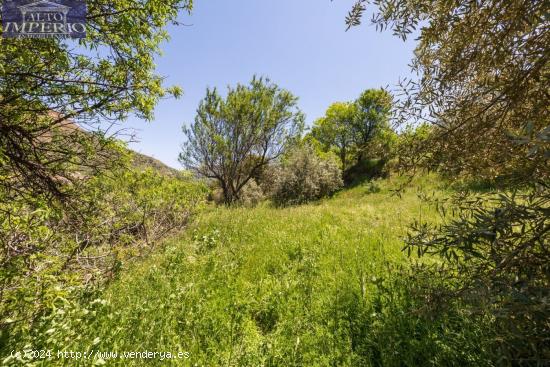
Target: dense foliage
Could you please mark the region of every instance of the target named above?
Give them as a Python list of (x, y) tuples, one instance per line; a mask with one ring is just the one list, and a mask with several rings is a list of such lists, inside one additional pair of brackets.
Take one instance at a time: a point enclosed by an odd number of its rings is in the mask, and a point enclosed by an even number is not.
[(347, 169), (350, 165), (356, 152), (356, 147), (353, 143), (353, 133), (351, 127), (357, 111), (356, 106), (351, 103), (347, 103), (335, 102), (327, 110), (324, 117), (316, 120), (313, 125), (310, 136), (319, 142), (324, 152), (333, 151), (340, 159), (342, 169)]
[(187, 167), (203, 177), (215, 180), (222, 190), (225, 203), (230, 204), (239, 201), (242, 188), (267, 165), (280, 157), (291, 143), (302, 133), (304, 116), (296, 107), (297, 98), (287, 91), (272, 83), (267, 79), (253, 77), (249, 86), (241, 85), (229, 89), (226, 98), (222, 98), (216, 90), (207, 90), (207, 95), (198, 108), (195, 122), (189, 127), (183, 127), (187, 140), (184, 145), (184, 150), (180, 155), (180, 161)]
[[(490, 180), (498, 179), (519, 184), (528, 180), (549, 180), (548, 157), (550, 115), (548, 109), (550, 98), (548, 94), (549, 72), (548, 64), (550, 39), (546, 1), (540, 0), (489, 0), (464, 2), (396, 0), (377, 0), (378, 11), (371, 21), (380, 29), (391, 28), (395, 34), (405, 37), (422, 24), (419, 34), (419, 41), (412, 64), (412, 71), (420, 76), (420, 80), (410, 80), (404, 84), (398, 108), (400, 122), (404, 123), (413, 121), (428, 122), (434, 125), (433, 134), (417, 153), (446, 173)], [(358, 1), (348, 20), (349, 25), (358, 24), (365, 9), (365, 1)]]
[(157, 239), (170, 230), (185, 225), (195, 211), (202, 190), (190, 181), (164, 177), (154, 172), (129, 171), (127, 152), (116, 139), (119, 134), (107, 125), (122, 122), (130, 112), (150, 120), (155, 104), (163, 96), (181, 94), (179, 88), (163, 88), (161, 76), (155, 74), (155, 57), (159, 52), (159, 44), (169, 37), (163, 27), (175, 22), (180, 10), (190, 11), (192, 1), (99, 1), (87, 2), (87, 37), (76, 43), (61, 39), (0, 38), (0, 329), (2, 341), (32, 328), (38, 318), (55, 310), (60, 301), (70, 299), (114, 277), (123, 261), (150, 250)]
[(547, 346), (550, 329), (548, 313), (550, 294), (550, 198), (547, 188), (540, 187), (541, 192), (501, 192), (497, 194), (481, 195), (474, 193), (463, 193), (449, 199), (433, 201), (444, 219), (442, 226), (427, 225), (417, 219), (407, 240), (409, 251), (417, 251), (419, 255), (436, 254), (445, 260), (443, 265), (424, 267), (422, 271), (433, 274), (432, 278), (441, 277), (453, 277), (453, 281), (426, 287), (425, 293), (439, 293), (429, 304), (430, 309), (444, 306), (458, 296), (466, 301), (462, 306), (464, 310), (476, 315), (489, 310), (494, 317), (494, 329), (493, 352), (503, 363), (534, 364), (550, 360), (550, 352)]
[[(190, 11), (193, 2), (186, 0), (124, 0), (114, 1), (99, 0), (87, 2), (87, 37), (80, 40), (78, 44), (61, 39), (13, 38), (0, 38), (0, 184), (10, 199), (15, 196), (40, 194), (59, 199), (68, 195), (66, 182), (75, 180), (76, 172), (86, 169), (100, 170), (111, 166), (112, 157), (99, 138), (105, 136), (105, 122), (117, 123), (124, 119), (130, 112), (147, 119), (151, 119), (155, 104), (162, 96), (182, 94), (178, 88), (163, 88), (161, 76), (155, 74), (155, 57), (159, 52), (159, 44), (168, 38), (164, 25), (175, 22), (180, 10)], [(96, 134), (80, 134), (70, 120)]]
[(26, 198), (7, 201), (4, 191), (0, 191), (0, 211), (2, 215), (0, 222), (0, 288), (1, 340), (30, 329), (37, 318), (48, 314), (57, 308), (59, 302), (77, 297), (116, 276), (123, 263), (132, 258), (149, 253), (160, 239), (172, 230), (184, 227), (197, 209), (205, 193), (202, 186), (185, 177), (167, 177), (150, 170), (121, 169), (92, 176), (78, 186), (78, 198), (69, 197), (63, 204), (52, 202), (38, 198), (31, 202)]
[(301, 204), (332, 195), (343, 186), (342, 176), (342, 172), (335, 161), (328, 159), (323, 159), (316, 155), (313, 148), (307, 145), (306, 146), (294, 148), (280, 164), (273, 167), (270, 176), (273, 181), (269, 185), (271, 191), (270, 194), (275, 204), (280, 205), (290, 205)]
[[(407, 223), (422, 211), (424, 218), (436, 218), (434, 209), (424, 208), (414, 189), (404, 193), (402, 198), (392, 196), (390, 190), (401, 184), (399, 179), (378, 181), (379, 192), (373, 194), (369, 184), (339, 193), (329, 200), (298, 206), (279, 208), (260, 206), (255, 208), (219, 207), (204, 213), (178, 238), (168, 241), (163, 251), (159, 251), (125, 272), (107, 291), (94, 297), (94, 301), (78, 306), (67, 304), (59, 307), (58, 313), (42, 320), (25, 340), (13, 340), (13, 349), (28, 342), (37, 349), (97, 351), (154, 351), (189, 352), (189, 358), (171, 360), (114, 358), (110, 355), (79, 361), (78, 365), (87, 366), (104, 363), (109, 366), (354, 366), (465, 366), (480, 367), (492, 365), (487, 356), (488, 332), (487, 318), (464, 312), (457, 303), (451, 305), (452, 312), (442, 315), (418, 313), (427, 304), (419, 289), (435, 281), (412, 273), (403, 278), (400, 265), (407, 268), (406, 259), (401, 250)], [(441, 194), (438, 177), (431, 176), (415, 180), (415, 186)], [(43, 361), (49, 366), (63, 366), (76, 361), (52, 357)], [(10, 357), (4, 365), (23, 365)]]
[(343, 103), (339, 102), (333, 104), (326, 110), (325, 116), (315, 121), (310, 133), (310, 138), (318, 141), (322, 150), (326, 152), (333, 152), (339, 156), (344, 172), (356, 165), (361, 165), (363, 160), (370, 158), (389, 159), (392, 141), (396, 135), (389, 125), (389, 121), (392, 104), (392, 96), (387, 92), (380, 89), (370, 89), (363, 92), (355, 101)]
[(367, 150), (372, 140), (377, 136), (387, 133), (389, 129), (388, 123), (392, 106), (392, 97), (387, 91), (383, 90), (370, 89), (365, 91), (359, 96), (355, 102), (357, 111), (351, 129), (355, 137), (354, 141), (357, 147), (357, 161), (359, 162), (368, 154)]
[[(75, 364), (141, 365), (145, 364), (337, 366), (541, 366), (549, 364), (550, 316), (550, 94), (550, 38), (547, 0), (374, 0), (373, 24), (404, 38), (417, 31), (419, 41), (411, 67), (418, 80), (404, 81), (395, 99), (386, 90), (366, 90), (355, 101), (334, 103), (302, 138), (304, 120), (295, 96), (266, 79), (254, 77), (249, 84), (228, 88), (226, 97), (208, 88), (193, 123), (184, 129), (187, 139), (179, 160), (213, 187), (210, 197), (233, 207), (211, 207), (187, 230), (161, 247), (156, 245), (169, 233), (188, 226), (208, 191), (192, 174), (182, 174), (142, 155), (129, 156), (126, 148), (103, 131), (93, 131), (99, 123), (121, 121), (131, 112), (150, 120), (155, 103), (164, 95), (180, 95), (179, 88), (165, 89), (154, 71), (154, 57), (166, 35), (163, 27), (177, 18), (178, 10), (191, 10), (192, 1), (122, 0), (108, 3), (102, 0), (89, 2), (88, 37), (74, 47), (65, 41), (48, 39), (0, 39), (0, 360), (3, 365), (65, 365), (76, 361), (55, 357), (37, 361), (21, 352), (30, 348), (57, 351), (186, 351), (191, 361), (127, 359), (96, 355)], [(349, 27), (360, 25), (369, 1), (357, 0), (346, 21)], [(412, 175), (406, 178), (385, 175), (393, 167)], [(124, 275), (121, 267), (141, 257)], [(398, 133), (389, 126), (392, 115), (399, 125)], [(418, 170), (437, 171), (438, 175), (417, 175)], [(276, 206), (257, 204), (270, 197)], [(342, 192), (343, 180), (355, 186)]]
[[(446, 219), (444, 226), (428, 229), (427, 225), (415, 224), (407, 244), (421, 253), (441, 253), (444, 266), (438, 274), (445, 278), (458, 277), (456, 288), (449, 296), (463, 300), (465, 306), (493, 315), (498, 334), (493, 346), (493, 358), (500, 364), (547, 364), (550, 359), (545, 348), (550, 334), (548, 296), (550, 282), (547, 249), (550, 220), (548, 199), (550, 172), (550, 123), (548, 86), (550, 79), (549, 57), (550, 39), (547, 1), (538, 0), (491, 0), (460, 2), (437, 1), (376, 0), (378, 11), (371, 20), (381, 29), (390, 28), (403, 39), (420, 25), (419, 40), (412, 66), (421, 79), (405, 82), (398, 109), (400, 122), (418, 121), (431, 123), (430, 133), (409, 146), (410, 158), (402, 156), (408, 167), (436, 169), (455, 181), (465, 179), (504, 189), (503, 193), (490, 192), (471, 198), (458, 193), (446, 212), (454, 210), (454, 215)], [(366, 9), (366, 1), (361, 0), (356, 3), (347, 20), (349, 26), (358, 25)], [(454, 286), (442, 282), (442, 293)], [(435, 304), (441, 297), (432, 298)]]

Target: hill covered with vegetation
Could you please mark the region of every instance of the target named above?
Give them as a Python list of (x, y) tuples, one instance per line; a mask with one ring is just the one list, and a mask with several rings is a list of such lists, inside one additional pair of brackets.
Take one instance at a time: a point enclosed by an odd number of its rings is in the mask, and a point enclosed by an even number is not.
[(184, 125), (185, 140), (178, 158), (188, 171), (182, 175), (153, 159), (130, 151), (104, 128), (134, 115), (150, 121), (161, 98), (181, 96), (180, 87), (163, 87), (163, 77), (155, 73), (155, 59), (168, 35), (165, 25), (178, 22), (179, 11), (192, 11), (193, 0), (96, 1), (89, 3), (87, 37), (74, 49), (60, 39), (1, 38), (0, 53), (0, 359), (2, 366), (49, 365), (337, 366), (545, 366), (550, 364), (550, 130), (548, 1), (538, 0), (490, 0), (466, 2), (407, 0), (356, 1), (346, 20), (348, 27), (358, 27), (372, 8), (371, 23), (404, 39), (417, 32), (417, 45), (410, 66), (415, 79), (403, 81), (395, 90), (367, 89), (350, 100), (331, 103), (323, 116), (307, 125), (296, 95), (264, 76), (252, 76), (250, 83), (229, 86), (224, 93), (210, 87), (198, 105), (194, 121)]
[[(98, 355), (109, 365), (145, 365), (250, 366), (271, 365), (364, 366), (467, 365), (476, 366), (489, 365), (484, 344), (490, 337), (482, 317), (473, 317), (454, 307), (452, 312), (440, 317), (424, 312), (425, 300), (407, 285), (415, 276), (405, 271), (406, 257), (402, 251), (402, 238), (407, 232), (406, 223), (420, 216), (432, 222), (438, 221), (437, 212), (421, 199), (423, 192), (445, 197), (451, 191), (439, 177), (432, 175), (416, 179), (400, 198), (391, 192), (404, 181), (399, 177), (366, 183), (316, 203), (282, 209), (265, 204), (252, 209), (240, 208), (209, 207), (186, 232), (169, 240), (149, 258), (134, 265), (111, 284), (105, 292), (94, 294), (93, 301), (78, 304), (60, 303), (58, 311), (32, 332), (32, 342), (35, 347), (54, 350), (81, 350), (88, 353), (116, 351), (118, 355)], [(159, 351), (189, 353), (188, 358), (169, 360), (123, 358), (122, 352)], [(65, 365), (69, 359), (53, 359), (47, 365)], [(97, 361), (73, 360), (71, 365), (91, 365)]]

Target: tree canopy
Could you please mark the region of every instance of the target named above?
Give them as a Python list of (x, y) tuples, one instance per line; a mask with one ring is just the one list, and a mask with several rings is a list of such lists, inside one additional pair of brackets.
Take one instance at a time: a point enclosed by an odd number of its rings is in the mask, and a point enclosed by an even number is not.
[(296, 106), (297, 98), (287, 91), (279, 87), (268, 79), (254, 77), (248, 86), (239, 84), (234, 88), (229, 87), (226, 98), (222, 97), (216, 89), (208, 89), (205, 97), (199, 105), (194, 123), (183, 129), (187, 139), (179, 160), (187, 167), (203, 177), (216, 180), (222, 189), (225, 203), (230, 204), (238, 200), (242, 188), (270, 162), (280, 157), (291, 142), (302, 134), (304, 116)]
[(320, 142), (325, 151), (335, 150), (335, 153), (339, 156), (344, 170), (346, 170), (350, 165), (362, 160), (367, 153), (370, 144), (377, 134), (381, 134), (389, 128), (389, 121), (392, 104), (392, 97), (387, 91), (380, 89), (366, 89), (354, 102), (337, 102), (330, 105), (324, 116), (314, 122), (310, 135)]
[(336, 102), (329, 106), (324, 116), (315, 121), (311, 130), (311, 134), (316, 140), (320, 142), (325, 151), (329, 151), (334, 148), (341, 161), (343, 170), (347, 168), (355, 151), (353, 131), (352, 128), (357, 111), (355, 104), (349, 103)]
[[(550, 171), (548, 167), (550, 123), (548, 83), (550, 78), (549, 57), (550, 34), (548, 24), (547, 2), (540, 0), (489, 0), (464, 2), (397, 0), (378, 0), (373, 2), (378, 8), (371, 20), (379, 29), (389, 29), (404, 39), (421, 25), (411, 71), (420, 78), (402, 82), (400, 103), (397, 107), (401, 124), (428, 122), (435, 126), (431, 136), (418, 152), (430, 166), (438, 165), (443, 172), (490, 180), (498, 180), (520, 184), (534, 180), (548, 180)], [(359, 25), (367, 9), (365, 0), (356, 2), (347, 19), (348, 26)]]
[[(550, 232), (548, 205), (550, 201), (550, 96), (548, 87), (550, 83), (550, 42), (548, 0), (421, 1), (415, 0), (375, 0), (376, 9), (372, 21), (379, 29), (391, 28), (396, 35), (405, 38), (421, 26), (411, 70), (420, 78), (403, 82), (398, 107), (398, 120), (403, 124), (425, 122), (431, 124), (428, 134), (410, 146), (407, 168), (413, 166), (438, 170), (453, 179), (482, 182), (490, 187), (497, 187), (504, 191), (478, 194), (465, 190), (446, 201), (435, 201), (443, 219), (441, 225), (433, 226), (420, 221), (414, 225), (407, 241), (409, 251), (415, 249), (420, 255), (428, 253), (440, 255), (445, 265), (421, 270), (432, 278), (441, 277), (454, 280), (454, 285), (445, 281), (445, 289), (431, 289), (441, 295), (431, 303), (443, 304), (458, 297), (464, 306), (475, 312), (486, 311), (494, 318), (499, 338), (494, 344), (499, 364), (543, 364), (547, 361), (549, 280), (548, 275)], [(347, 18), (348, 27), (359, 25), (366, 10), (366, 0), (358, 0)]]
[[(0, 184), (7, 195), (40, 193), (60, 198), (67, 193), (66, 181), (74, 178), (74, 170), (109, 164), (108, 154), (97, 154), (110, 144), (101, 138), (105, 136), (99, 122), (120, 122), (130, 113), (151, 120), (155, 103), (165, 95), (179, 96), (181, 92), (178, 88), (165, 88), (162, 84), (162, 77), (156, 74), (154, 58), (160, 51), (159, 44), (169, 37), (163, 27), (168, 23), (175, 23), (180, 10), (191, 11), (192, 0), (170, 0), (161, 2), (152, 0), (132, 0), (110, 1), (100, 0), (87, 3), (87, 37), (76, 42), (57, 39), (2, 38), (0, 42), (0, 178)], [(97, 131), (94, 135), (78, 133), (71, 121), (76, 122), (80, 128)]]
[(363, 92), (355, 102), (355, 116), (353, 120), (352, 129), (358, 152), (358, 162), (362, 159), (364, 152), (368, 147), (369, 142), (374, 138), (375, 134), (388, 128), (388, 123), (392, 106), (392, 97), (388, 92), (382, 89), (370, 89)]

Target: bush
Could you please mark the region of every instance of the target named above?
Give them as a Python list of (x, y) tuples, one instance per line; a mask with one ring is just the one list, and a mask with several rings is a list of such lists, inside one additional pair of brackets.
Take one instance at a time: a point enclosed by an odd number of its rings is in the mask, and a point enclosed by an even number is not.
[(0, 262), (2, 266), (0, 273), (0, 322), (1, 338), (28, 330), (35, 319), (55, 310), (60, 301), (72, 299), (114, 277), (124, 262), (134, 257), (143, 255), (152, 249), (156, 241), (172, 230), (185, 226), (197, 209), (205, 194), (204, 188), (192, 180), (182, 177), (166, 177), (152, 170), (141, 171), (125, 169), (98, 175), (76, 183), (72, 189), (78, 196), (70, 197), (64, 202), (51, 202), (35, 196), (31, 199), (19, 197), (11, 201), (2, 200), (8, 194), (0, 190)]
[(239, 203), (244, 206), (249, 207), (253, 207), (257, 205), (266, 198), (262, 189), (254, 179), (251, 179), (242, 189), (239, 198)]
[[(420, 221), (415, 222), (406, 242), (409, 253), (414, 251), (421, 255), (438, 255), (438, 266), (419, 269), (417, 273), (425, 272), (434, 282), (428, 290), (439, 295), (427, 301), (425, 305), (445, 310), (445, 305), (460, 299), (464, 311), (473, 314), (484, 314), (491, 317), (495, 332), (492, 348), (499, 365), (546, 365), (550, 358), (548, 346), (550, 311), (549, 305), (550, 253), (547, 248), (550, 241), (550, 222), (549, 218), (550, 188), (544, 184), (534, 189), (503, 191), (496, 193), (457, 193), (448, 199), (432, 201), (440, 213), (442, 221), (437, 225), (429, 225)], [(448, 282), (435, 283), (436, 277), (452, 279), (452, 283)]]
[(276, 205), (292, 205), (299, 204), (318, 199), (331, 195), (343, 186), (342, 175), (337, 163), (331, 160), (324, 160), (317, 156), (314, 151), (309, 145), (305, 147), (294, 149), (284, 161), (279, 166), (275, 167), (271, 177), (273, 177), (272, 188), (272, 199)]
[[(246, 207), (254, 207), (266, 198), (263, 188), (259, 185), (256, 179), (250, 179), (248, 183), (240, 190), (238, 197), (235, 202), (236, 205), (240, 205)], [(228, 205), (223, 195), (223, 191), (216, 182), (212, 181), (211, 180), (209, 189), (208, 200), (218, 205)]]

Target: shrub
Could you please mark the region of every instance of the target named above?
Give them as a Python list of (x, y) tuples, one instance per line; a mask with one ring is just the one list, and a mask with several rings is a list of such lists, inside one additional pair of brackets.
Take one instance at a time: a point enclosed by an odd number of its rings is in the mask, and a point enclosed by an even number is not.
[(0, 274), (0, 312), (3, 316), (0, 321), (3, 337), (5, 332), (12, 335), (27, 330), (38, 316), (46, 315), (55, 308), (58, 302), (72, 298), (113, 278), (124, 262), (134, 257), (146, 254), (154, 245), (156, 241), (170, 231), (185, 225), (196, 211), (205, 193), (204, 187), (185, 177), (167, 177), (150, 170), (141, 171), (124, 169), (91, 177), (72, 188), (80, 196), (68, 198), (66, 202), (52, 202), (33, 197), (33, 201), (21, 197), (11, 201), (2, 200), (7, 194), (0, 190), (0, 260), (2, 267)]
[[(425, 272), (434, 280), (434, 284), (425, 290), (439, 295), (428, 300), (425, 305), (446, 310), (445, 305), (460, 298), (464, 310), (473, 314), (485, 314), (492, 318), (496, 336), (492, 346), (493, 354), (500, 365), (545, 365), (550, 359), (548, 346), (550, 311), (548, 304), (550, 297), (549, 279), (550, 269), (550, 253), (547, 248), (550, 241), (550, 221), (549, 216), (550, 190), (548, 186), (542, 185), (535, 189), (519, 191), (503, 191), (496, 193), (458, 193), (445, 200), (436, 200), (432, 203), (440, 210), (442, 222), (436, 226), (419, 221), (415, 222), (407, 240), (408, 253), (414, 251), (421, 255), (438, 255), (438, 266), (419, 269), (417, 273)], [(437, 277), (454, 280), (450, 282), (435, 283)]]
[(337, 163), (331, 160), (324, 160), (317, 156), (314, 151), (309, 145), (305, 147), (294, 149), (284, 161), (279, 166), (275, 167), (272, 176), (274, 180), (272, 187), (272, 198), (276, 205), (290, 205), (299, 204), (318, 199), (331, 195), (343, 186), (342, 175)]
[(251, 179), (242, 189), (240, 194), (239, 201), (240, 204), (247, 207), (253, 207), (255, 206), (265, 199), (265, 196), (262, 189), (254, 179)]
[[(261, 185), (254, 179), (250, 179), (248, 183), (244, 185), (240, 191), (237, 200), (236, 198), (235, 204), (247, 207), (253, 207), (257, 205), (266, 198), (264, 191)], [(218, 205), (228, 205), (224, 197), (222, 188), (220, 188), (217, 182), (211, 181), (209, 189), (208, 200)]]

